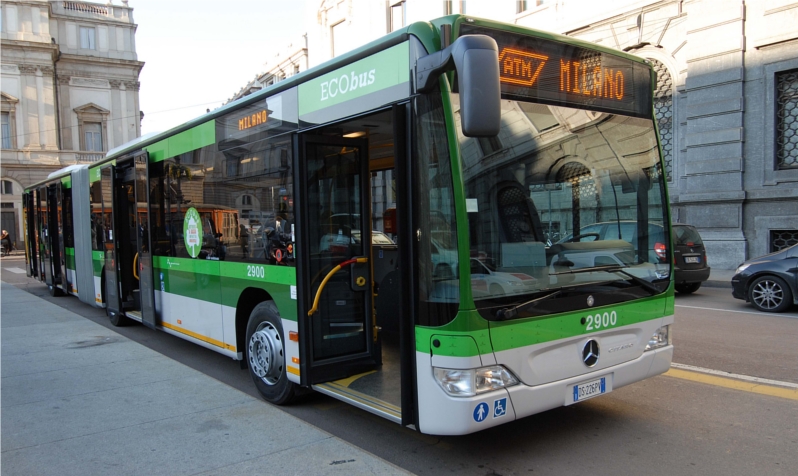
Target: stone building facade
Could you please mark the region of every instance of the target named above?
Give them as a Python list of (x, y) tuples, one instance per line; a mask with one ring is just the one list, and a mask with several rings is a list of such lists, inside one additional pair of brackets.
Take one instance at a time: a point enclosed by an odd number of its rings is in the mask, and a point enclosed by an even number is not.
[(664, 152), (674, 221), (697, 226), (706, 243), (710, 265), (719, 269), (732, 269), (745, 259), (765, 254), (798, 242), (798, 27), (798, 2), (791, 0), (626, 0), (610, 2), (594, 2), (571, 0), (531, 0), (514, 2), (393, 0), (374, 2), (363, 0), (325, 0), (307, 19), (310, 65), (315, 65), (412, 22), (431, 19), (451, 13), (462, 13), (559, 33), (623, 50), (649, 59), (658, 73), (655, 107)]
[(21, 245), (21, 193), (24, 187), (44, 179), (52, 172), (72, 164), (95, 161), (105, 156), (105, 152), (140, 135), (139, 74), (144, 64), (137, 59), (135, 43), (136, 24), (126, 0), (120, 5), (73, 1), (7, 0), (0, 4), (0, 34), (2, 62), (0, 89), (0, 111), (2, 115), (2, 150), (0, 158), (0, 184), (3, 225)]
[(706, 242), (710, 266), (728, 270), (750, 257), (759, 256), (798, 242), (798, 35), (798, 2), (783, 0), (690, 0), (629, 2), (606, 14), (594, 5), (564, 1), (542, 3), (518, 14), (514, 22), (527, 26), (547, 29), (630, 52), (650, 60), (659, 74), (655, 105), (664, 152), (674, 221), (696, 225)]

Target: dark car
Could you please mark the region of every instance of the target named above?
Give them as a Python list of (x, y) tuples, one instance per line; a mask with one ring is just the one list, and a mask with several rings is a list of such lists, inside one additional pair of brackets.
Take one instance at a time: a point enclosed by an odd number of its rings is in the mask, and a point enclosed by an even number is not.
[(706, 251), (702, 240), (696, 228), (690, 225), (680, 224), (673, 224), (672, 229), (674, 252), (674, 278), (675, 290), (682, 294), (689, 294), (698, 290), (702, 283), (708, 279), (710, 274), (710, 268), (707, 262)]
[(732, 279), (733, 297), (752, 303), (758, 310), (766, 312), (781, 312), (786, 310), (794, 304), (798, 304), (798, 249), (798, 243), (783, 250), (746, 261), (737, 268)]

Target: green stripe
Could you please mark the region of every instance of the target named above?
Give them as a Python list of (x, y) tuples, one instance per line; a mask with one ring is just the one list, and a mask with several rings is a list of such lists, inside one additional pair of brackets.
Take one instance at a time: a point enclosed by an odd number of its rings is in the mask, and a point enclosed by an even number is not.
[(291, 298), (291, 286), (296, 285), (296, 270), (291, 267), (183, 258), (156, 256), (153, 260), (155, 288), (173, 294), (213, 304), (236, 307), (243, 290), (252, 287), (265, 290), (275, 302), (283, 318), (296, 321), (297, 317), (296, 300)]
[(340, 68), (300, 85), (298, 90), (300, 118), (312, 112), (360, 98), (365, 95), (386, 89), (409, 81), (409, 45), (406, 41), (400, 44)]
[(73, 248), (65, 247), (65, 261), (67, 269), (76, 270), (75, 259), (75, 249)]
[(268, 283), (288, 285), (296, 285), (296, 271), (293, 267), (223, 261), (155, 256), (153, 260), (153, 267), (160, 270), (177, 271), (188, 273), (198, 273), (239, 279), (243, 281), (258, 283)]
[(104, 264), (104, 256), (102, 251), (92, 251), (93, 276), (98, 277), (102, 276), (102, 271)]
[(63, 187), (69, 189), (71, 189), (71, 176), (66, 176), (61, 178), (61, 182)]
[[(481, 353), (496, 352), (513, 349), (594, 333), (596, 330), (587, 330), (581, 319), (591, 315), (615, 311), (617, 315), (617, 324), (607, 329), (614, 329), (656, 319), (661, 318), (672, 296), (672, 291), (634, 302), (554, 315), (512, 320), (505, 322), (487, 322), (474, 311), (461, 312), (453, 322), (444, 327), (416, 327), (416, 349), (421, 352), (462, 357), (470, 357)], [(444, 352), (444, 345), (433, 350), (430, 345), (433, 335), (438, 340), (447, 335), (455, 337), (471, 335), (477, 343), (477, 353), (467, 340), (453, 340)], [(482, 326), (489, 325), (491, 334), (483, 330), (468, 332), (462, 328), (476, 324), (477, 319), (482, 320)]]
[(157, 162), (216, 143), (215, 131), (216, 133), (215, 120), (211, 120), (168, 138), (153, 144), (144, 148), (149, 154), (149, 162)]
[(103, 162), (102, 164), (89, 169), (89, 175), (90, 183), (96, 182), (101, 180), (101, 169), (110, 165), (116, 165), (116, 161), (115, 159), (111, 161)]

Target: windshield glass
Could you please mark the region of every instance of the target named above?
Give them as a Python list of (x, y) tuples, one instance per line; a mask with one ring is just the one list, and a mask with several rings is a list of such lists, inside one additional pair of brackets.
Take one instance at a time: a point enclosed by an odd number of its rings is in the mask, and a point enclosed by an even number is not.
[(586, 300), (573, 300), (575, 293), (595, 295), (595, 305), (652, 295), (667, 288), (670, 271), (664, 193), (656, 134), (652, 120), (532, 103), (502, 100), (502, 130), (496, 138), (470, 138), (460, 135), (472, 261), (471, 274), (472, 293), (477, 307), (486, 318), (495, 318), (499, 311), (549, 294), (552, 298), (517, 311), (518, 317), (585, 307)]

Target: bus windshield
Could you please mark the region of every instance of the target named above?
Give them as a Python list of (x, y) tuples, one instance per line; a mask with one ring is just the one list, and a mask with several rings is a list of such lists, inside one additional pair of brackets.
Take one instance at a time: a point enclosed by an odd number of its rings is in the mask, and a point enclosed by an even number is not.
[(612, 303), (655, 294), (667, 288), (670, 272), (665, 195), (655, 128), (652, 120), (536, 103), (502, 100), (502, 130), (496, 138), (460, 138), (469, 225), (472, 297), (484, 318), (495, 318), (511, 307), (533, 301), (508, 317), (523, 317), (588, 307), (588, 299), (571, 299), (577, 295), (613, 295)]

